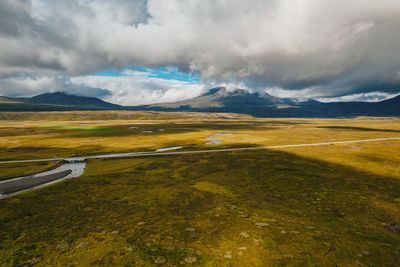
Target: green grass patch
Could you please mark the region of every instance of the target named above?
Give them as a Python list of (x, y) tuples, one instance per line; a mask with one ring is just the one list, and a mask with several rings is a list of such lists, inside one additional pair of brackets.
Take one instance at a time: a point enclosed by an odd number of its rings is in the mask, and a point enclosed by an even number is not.
[(64, 125), (51, 125), (46, 127), (49, 129), (64, 130), (74, 131), (85, 132), (104, 133), (112, 133), (117, 131), (117, 129), (115, 128), (110, 127), (92, 126), (82, 126)]
[(235, 196), (234, 195), (233, 193), (224, 187), (210, 182), (205, 181), (201, 181), (195, 183), (194, 188), (195, 188), (201, 191), (208, 192), (215, 194), (219, 194), (231, 197)]

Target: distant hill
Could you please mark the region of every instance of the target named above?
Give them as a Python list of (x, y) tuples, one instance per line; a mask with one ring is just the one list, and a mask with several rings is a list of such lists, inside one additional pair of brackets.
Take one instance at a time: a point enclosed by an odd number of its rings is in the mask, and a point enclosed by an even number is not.
[(311, 100), (304, 102), (300, 102), (295, 99), (285, 98), (278, 98), (265, 93), (252, 93), (242, 89), (228, 90), (224, 87), (218, 87), (210, 90), (206, 93), (197, 97), (187, 100), (169, 103), (163, 103), (130, 107), (113, 104), (96, 98), (71, 95), (59, 92), (42, 94), (31, 98), (18, 98), (0, 97), (0, 111), (57, 111), (80, 110), (125, 110), (158, 111), (211, 112), (236, 113), (246, 114), (258, 117), (333, 117), (376, 116), (400, 116), (400, 96), (379, 102), (341, 102), (323, 103), (315, 100)]
[(364, 116), (400, 116), (400, 95), (391, 99), (384, 100), (379, 102), (333, 102), (329, 103), (313, 102), (309, 104), (303, 104), (302, 109), (310, 114), (314, 114), (318, 117), (341, 117)]
[(168, 111), (186, 111), (209, 112), (221, 112), (240, 113), (252, 115), (258, 117), (340, 117), (363, 116), (400, 116), (400, 96), (384, 101), (371, 103), (369, 102), (346, 102), (324, 103), (313, 100), (301, 102), (295, 99), (285, 98), (278, 98), (267, 94), (253, 93), (240, 89), (230, 91), (223, 87), (217, 87), (200, 96), (187, 100), (170, 103), (163, 103), (133, 107), (130, 109), (141, 110)]
[(210, 90), (206, 93), (200, 96), (187, 100), (177, 102), (156, 104), (133, 107), (133, 109), (142, 110), (171, 111), (191, 111), (214, 112), (224, 112), (248, 114), (258, 116), (269, 116), (268, 114), (274, 115), (274, 110), (289, 108), (296, 108), (298, 105), (298, 101), (291, 99), (274, 97), (268, 94), (252, 93), (242, 89), (236, 89), (232, 91), (227, 90), (225, 87), (218, 87)]
[(287, 99), (274, 97), (268, 94), (251, 93), (245, 90), (241, 89), (236, 89), (232, 91), (227, 90), (225, 87), (218, 87), (210, 90), (206, 93), (198, 97), (191, 99), (178, 102), (155, 104), (146, 106), (149, 107), (156, 107), (175, 108), (184, 106), (188, 106), (191, 108), (215, 108), (232, 107), (239, 108), (242, 106), (247, 106), (245, 107), (253, 106), (257, 108), (263, 108), (266, 106), (273, 107), (291, 105), (298, 101)]
[(16, 98), (0, 97), (0, 111), (53, 111), (76, 110), (111, 110), (122, 109), (122, 106), (106, 102), (97, 98), (80, 96), (67, 94), (62, 92), (56, 92), (54, 93), (47, 93), (35, 96), (31, 98)]

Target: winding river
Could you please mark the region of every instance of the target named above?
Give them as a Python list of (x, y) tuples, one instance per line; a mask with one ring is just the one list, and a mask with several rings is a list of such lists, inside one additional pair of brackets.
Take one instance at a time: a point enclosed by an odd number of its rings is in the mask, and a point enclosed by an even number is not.
[[(83, 157), (70, 158), (62, 159), (65, 163), (51, 170), (27, 176), (24, 176), (0, 181), (0, 199), (10, 197), (25, 192), (53, 184), (64, 180), (78, 177), (82, 175), (86, 167), (86, 161), (89, 159), (104, 159), (128, 157), (131, 156), (144, 154), (148, 154), (149, 152), (132, 152), (133, 153), (124, 153), (100, 155)], [(150, 152), (151, 153), (166, 152), (183, 148), (180, 145), (175, 147), (171, 147), (161, 148)]]
[(0, 199), (5, 198), (31, 190), (39, 188), (62, 181), (64, 180), (81, 176), (84, 172), (86, 165), (85, 161), (68, 162), (54, 169), (40, 173), (32, 175), (26, 176), (0, 181)]

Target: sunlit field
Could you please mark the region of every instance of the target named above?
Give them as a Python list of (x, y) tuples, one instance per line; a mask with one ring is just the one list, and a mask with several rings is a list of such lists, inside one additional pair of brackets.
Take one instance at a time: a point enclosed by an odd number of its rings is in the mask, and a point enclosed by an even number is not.
[[(400, 266), (400, 140), (372, 142), (308, 147), (281, 148), (199, 154), (171, 155), (118, 159), (90, 160), (83, 176), (9, 198), (0, 200), (0, 266), (159, 266)], [(0, 160), (55, 158), (122, 152), (149, 151), (172, 146), (183, 146), (182, 151), (239, 147), (254, 147), (400, 137), (400, 118), (316, 119), (257, 119), (247, 116), (227, 114), (134, 112), (55, 112), (51, 113), (0, 113)], [(54, 167), (58, 162), (0, 164), (0, 180), (35, 173)]]

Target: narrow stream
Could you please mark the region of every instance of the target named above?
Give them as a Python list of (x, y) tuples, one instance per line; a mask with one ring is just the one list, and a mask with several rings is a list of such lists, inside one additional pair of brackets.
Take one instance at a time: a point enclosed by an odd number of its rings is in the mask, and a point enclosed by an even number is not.
[(64, 180), (81, 176), (84, 172), (86, 165), (85, 161), (68, 162), (54, 169), (40, 173), (28, 176), (19, 177), (2, 181), (0, 181), (0, 199), (5, 198), (16, 195), (20, 193), (39, 188), (62, 181)]
[[(82, 175), (86, 167), (86, 159), (100, 159), (119, 158), (128, 157), (133, 155), (148, 154), (149, 152), (132, 152), (130, 153), (123, 153), (100, 155), (82, 157), (68, 158), (64, 159), (65, 163), (54, 169), (32, 175), (19, 177), (0, 181), (0, 199), (6, 198), (12, 196), (31, 190), (32, 190), (72, 178), (78, 177)], [(181, 149), (181, 146), (171, 147), (161, 148), (151, 152), (164, 152)]]

